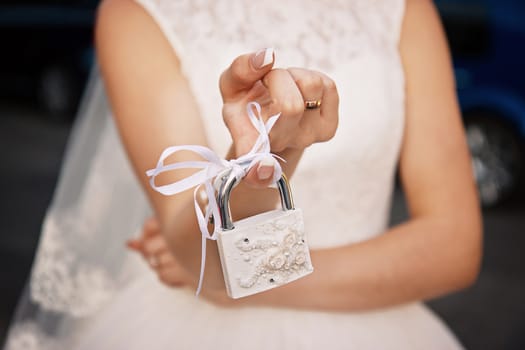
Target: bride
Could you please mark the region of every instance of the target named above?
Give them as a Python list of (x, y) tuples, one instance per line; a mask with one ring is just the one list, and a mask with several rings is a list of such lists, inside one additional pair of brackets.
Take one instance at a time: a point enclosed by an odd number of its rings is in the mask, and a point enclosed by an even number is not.
[[(104, 0), (99, 9), (96, 33), (98, 57), (105, 88), (95, 72), (71, 138), (58, 188), (43, 226), (43, 233), (30, 281), (7, 338), (6, 349), (295, 349), (318, 349), (325, 345), (333, 349), (461, 349), (453, 334), (420, 302), (470, 285), (478, 274), (481, 247), (480, 215), (456, 98), (449, 55), (439, 19), (430, 0), (272, 1), (233, 1)], [(278, 112), (282, 114), (270, 133), (272, 152), (287, 160), (281, 166), (291, 180), (295, 202), (303, 210), (314, 272), (298, 281), (236, 301), (227, 297), (215, 243), (207, 243), (204, 283), (200, 297), (194, 297), (200, 274), (201, 244), (191, 191), (168, 197), (153, 191), (145, 174), (168, 145), (204, 144), (230, 159), (247, 152), (257, 136), (244, 112), (246, 104), (253, 99), (262, 105), (265, 118)], [(253, 167), (232, 194), (232, 212), (235, 220), (274, 208), (278, 195), (269, 186), (275, 170), (272, 158), (266, 158)], [(390, 229), (387, 225), (396, 165), (408, 200), (411, 220)], [(128, 243), (148, 260), (151, 269), (134, 254), (125, 252), (124, 243), (152, 213), (156, 219), (147, 222), (140, 237)], [(179, 180), (192, 173), (180, 171), (157, 179), (163, 184)], [(196, 158), (186, 153), (169, 158), (172, 163)], [(105, 99), (106, 92), (111, 105), (111, 119)]]

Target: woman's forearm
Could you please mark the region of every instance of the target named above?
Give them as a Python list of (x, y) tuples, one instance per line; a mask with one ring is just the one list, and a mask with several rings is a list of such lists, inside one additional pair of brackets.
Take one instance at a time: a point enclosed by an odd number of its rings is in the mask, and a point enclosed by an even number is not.
[[(421, 217), (413, 219), (367, 241), (333, 248), (312, 251), (313, 273), (297, 281), (266, 292), (238, 300), (230, 300), (223, 292), (224, 283), (216, 243), (208, 241), (204, 294), (207, 288), (222, 294), (216, 298), (228, 305), (257, 305), (326, 310), (349, 311), (371, 309), (434, 297), (463, 287), (471, 283), (477, 274), (480, 258), (480, 224), (475, 220), (462, 220), (458, 218)], [(192, 195), (188, 195), (183, 209), (173, 217), (173, 222), (165, 229), (168, 241), (177, 257), (197, 280), (200, 265), (201, 239), (194, 212)], [(232, 193), (232, 215), (236, 220), (275, 208), (279, 193), (273, 189), (254, 189), (242, 183)], [(303, 152), (291, 151), (284, 155), (288, 161), (282, 166), (285, 173), (292, 175)]]
[(430, 298), (464, 287), (472, 283), (477, 274), (480, 261), (479, 228), (475, 224), (456, 225), (444, 220), (434, 220), (421, 218), (410, 221), (389, 230), (384, 234), (366, 241), (334, 248), (312, 251), (312, 260), (315, 270), (311, 275), (284, 286), (241, 300), (237, 304), (259, 305), (341, 311), (353, 311), (371, 309)]

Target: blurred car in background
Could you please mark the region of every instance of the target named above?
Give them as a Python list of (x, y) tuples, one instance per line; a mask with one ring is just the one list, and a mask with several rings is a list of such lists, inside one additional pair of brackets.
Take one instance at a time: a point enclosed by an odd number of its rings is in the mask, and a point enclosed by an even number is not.
[(0, 95), (7, 100), (25, 103), (34, 102), (45, 111), (47, 116), (56, 119), (70, 118), (76, 109), (93, 60), (92, 37), (95, 11), (98, 1), (86, 0), (49, 0), (45, 1), (25, 0), (8, 0), (0, 3)]
[(459, 99), (465, 123), (468, 143), (472, 156), (472, 162), (482, 204), (486, 206), (492, 206), (499, 203), (513, 193), (522, 185), (525, 141), (525, 0), (446, 0), (436, 2), (441, 14), (450, 44), (453, 58)]

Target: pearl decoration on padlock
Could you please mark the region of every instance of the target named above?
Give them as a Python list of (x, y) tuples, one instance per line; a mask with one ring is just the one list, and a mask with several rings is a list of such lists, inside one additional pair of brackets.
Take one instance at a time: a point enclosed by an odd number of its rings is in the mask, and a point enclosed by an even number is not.
[(290, 189), (287, 179), (284, 175), (277, 183), (281, 198), (282, 210), (275, 210), (244, 219), (234, 224), (231, 219), (229, 201), (231, 191), (238, 181), (232, 174), (222, 174), (217, 196), (217, 201), (219, 208), (221, 226), (217, 233), (218, 237), (217, 241), (227, 290), (230, 297), (237, 298), (261, 292), (295, 280), (308, 274), (313, 271), (305, 234), (302, 214), (301, 210), (294, 207)]

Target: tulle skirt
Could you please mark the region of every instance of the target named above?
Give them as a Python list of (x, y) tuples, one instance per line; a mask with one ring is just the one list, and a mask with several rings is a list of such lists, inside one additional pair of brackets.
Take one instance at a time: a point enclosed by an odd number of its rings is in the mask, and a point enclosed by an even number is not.
[(123, 349), (129, 350), (184, 349), (270, 349), (274, 350), (285, 349), (347, 349), (462, 349), (461, 345), (447, 328), (428, 308), (419, 302), (371, 312), (345, 313), (301, 311), (289, 309), (263, 308), (225, 308), (216, 306), (200, 298), (195, 297), (194, 292), (184, 289), (173, 289), (162, 285), (150, 271), (144, 271), (141, 276), (128, 285), (99, 315), (89, 322), (78, 336), (74, 349), (88, 350)]

